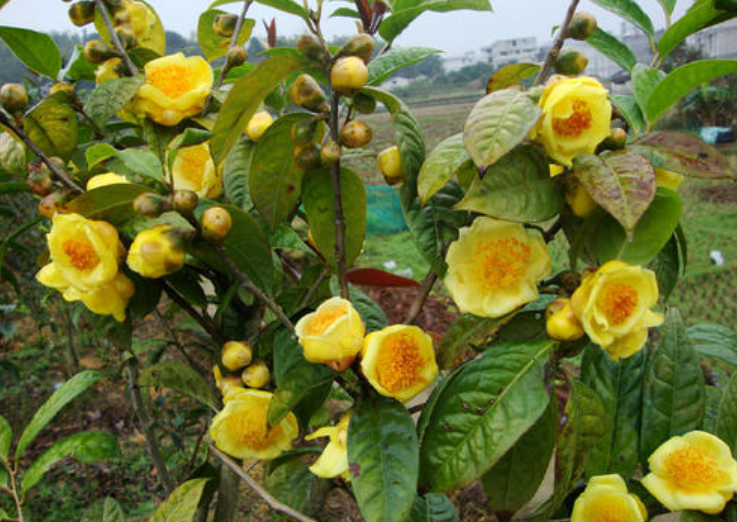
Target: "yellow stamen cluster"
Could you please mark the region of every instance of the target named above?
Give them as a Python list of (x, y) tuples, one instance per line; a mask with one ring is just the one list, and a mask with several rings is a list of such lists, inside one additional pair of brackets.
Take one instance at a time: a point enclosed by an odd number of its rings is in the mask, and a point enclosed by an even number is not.
[(147, 81), (170, 98), (177, 98), (191, 90), (192, 87), (188, 78), (189, 74), (189, 70), (185, 67), (181, 65), (171, 65), (151, 70), (147, 75)]
[(666, 470), (671, 479), (681, 487), (688, 490), (701, 488), (715, 483), (721, 480), (724, 473), (718, 469), (718, 463), (708, 452), (701, 448), (694, 446), (686, 446), (668, 455), (666, 462)]
[(623, 323), (631, 314), (637, 306), (638, 300), (638, 295), (637, 291), (629, 286), (618, 283), (610, 286), (607, 290), (604, 299), (604, 309), (611, 322), (615, 325)]
[(67, 239), (63, 244), (63, 251), (68, 257), (71, 264), (78, 270), (87, 272), (96, 267), (100, 263), (100, 258), (95, 251), (93, 246), (89, 240), (84, 238), (80, 239)]
[(480, 270), (483, 282), (487, 289), (507, 288), (518, 283), (524, 275), (530, 259), (531, 251), (528, 246), (515, 238), (509, 237), (491, 241), (479, 246), (478, 252), (481, 257), (481, 265)]
[(387, 391), (394, 392), (407, 388), (422, 380), (420, 371), (426, 361), (421, 355), (416, 340), (409, 335), (397, 332), (383, 343), (377, 359), (377, 380)]

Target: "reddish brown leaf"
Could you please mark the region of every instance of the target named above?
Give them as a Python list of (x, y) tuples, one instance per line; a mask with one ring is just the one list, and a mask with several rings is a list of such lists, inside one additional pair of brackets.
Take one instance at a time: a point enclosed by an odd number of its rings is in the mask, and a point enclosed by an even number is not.
[(386, 272), (382, 270), (371, 268), (359, 268), (348, 271), (348, 280), (353, 284), (360, 285), (386, 287), (416, 287), (421, 285), (416, 281), (411, 279)]

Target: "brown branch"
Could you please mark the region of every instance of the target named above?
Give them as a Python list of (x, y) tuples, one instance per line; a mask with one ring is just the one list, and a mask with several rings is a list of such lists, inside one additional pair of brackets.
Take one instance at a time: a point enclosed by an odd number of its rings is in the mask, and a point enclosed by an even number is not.
[(235, 461), (211, 444), (211, 452), (217, 457), (252, 489), (275, 511), (291, 517), (300, 522), (317, 522), (317, 521), (293, 509), (275, 498), (271, 495), (256, 481), (245, 472)]
[(546, 80), (555, 61), (559, 54), (568, 35), (569, 26), (578, 6), (580, 0), (572, 0), (567, 12), (564, 20), (560, 28), (556, 39), (552, 47), (549, 52), (541, 70), (536, 80), (535, 85), (542, 85)]
[(139, 75), (139, 70), (130, 58), (120, 40), (111, 22), (109, 14), (103, 0), (95, 0), (96, 7), (103, 19), (111, 41), (118, 52), (122, 61), (123, 61), (132, 76)]
[(550, 243), (562, 229), (562, 222), (559, 217), (548, 230), (544, 232), (543, 237), (546, 243)]
[(421, 286), (418, 294), (415, 300), (411, 306), (405, 319), (403, 324), (414, 324), (418, 318), (421, 311), (426, 301), (429, 296), (438, 277), (437, 273), (432, 269), (430, 269)]
[(224, 343), (229, 339), (217, 326), (211, 319), (197, 312), (188, 301), (178, 294), (173, 288), (163, 281), (159, 281), (159, 284), (168, 297), (173, 301), (184, 311), (194, 319), (209, 334), (220, 344)]
[(74, 191), (80, 193), (85, 191), (71, 179), (66, 172), (53, 162), (49, 158), (30, 138), (20, 126), (17, 126), (10, 121), (5, 114), (0, 111), (0, 123), (9, 129), (21, 139), (26, 145), (50, 170), (65, 186)]
[(328, 277), (330, 273), (326, 270), (323, 270), (313, 285), (309, 289), (307, 293), (298, 306), (296, 310), (300, 310), (307, 306), (310, 302), (319, 288)]
[[(24, 517), (22, 509), (23, 500), (19, 496), (16, 481), (16, 474), (17, 470), (12, 469), (8, 463), (4, 461), (0, 461), (5, 468), (10, 482), (10, 487), (3, 487), (12, 496), (16, 509), (18, 517), (16, 519), (20, 522), (24, 522)], [(18, 466), (16, 460), (16, 469)]]
[[(345, 232), (346, 224), (343, 210), (340, 175), (340, 159), (331, 165), (331, 174), (334, 196), (335, 251), (335, 255), (338, 271), (338, 276), (342, 298), (349, 299), (349, 294), (346, 263), (345, 252)], [(339, 102), (340, 96), (338, 92), (333, 92), (331, 100), (330, 115), (330, 125), (331, 139), (339, 144)]]

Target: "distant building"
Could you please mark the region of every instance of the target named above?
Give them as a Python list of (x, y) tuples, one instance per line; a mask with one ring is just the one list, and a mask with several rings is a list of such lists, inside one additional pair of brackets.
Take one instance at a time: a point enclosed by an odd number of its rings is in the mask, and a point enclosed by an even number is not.
[(460, 55), (453, 55), (440, 57), (446, 72), (451, 72), (459, 70), (466, 66), (475, 64), (479, 62), (488, 60), (486, 57), (474, 50), (472, 50)]
[[(404, 87), (408, 85), (415, 80), (402, 77), (398, 77), (394, 76), (396, 77), (392, 77), (381, 84), (381, 88), (389, 90), (396, 88)], [(420, 77), (424, 79), (424, 76)]]
[(496, 41), (490, 46), (481, 49), (481, 54), (487, 58), (484, 61), (492, 62), (496, 68), (510, 63), (537, 61), (539, 52), (536, 37), (522, 37), (520, 38)]
[(703, 30), (690, 37), (688, 43), (704, 51), (705, 57), (723, 59), (737, 59), (737, 18)]

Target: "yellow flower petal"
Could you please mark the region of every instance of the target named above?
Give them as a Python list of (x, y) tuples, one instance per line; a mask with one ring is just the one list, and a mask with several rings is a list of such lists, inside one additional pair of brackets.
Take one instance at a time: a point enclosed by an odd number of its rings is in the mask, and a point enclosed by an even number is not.
[(130, 183), (125, 177), (120, 175), (108, 172), (108, 173), (101, 174), (94, 176), (88, 180), (86, 187), (88, 191), (98, 188), (110, 185), (117, 184), (123, 184)]
[(154, 278), (159, 278), (177, 271), (183, 266), (185, 259), (185, 252), (180, 239), (176, 237), (176, 232), (168, 225), (158, 225), (140, 232), (136, 237), (130, 247), (126, 261), (130, 269), (145, 277)]
[(178, 149), (172, 165), (172, 174), (175, 190), (191, 190), (195, 192), (201, 197), (214, 198), (219, 196), (222, 192), (222, 177), (218, 175), (210, 152), (209, 141), (200, 144)]
[(339, 297), (333, 297), (320, 305), (314, 313), (307, 314), (300, 319), (295, 327), (299, 342), (303, 348), (305, 357), (308, 361), (319, 363), (339, 361), (349, 357), (355, 357), (360, 350), (365, 333), (365, 327), (359, 315), (350, 302)]
[(647, 518), (647, 513), (638, 497), (627, 492), (626, 484), (619, 475), (592, 476), (585, 490), (575, 502), (570, 522), (588, 522), (595, 521), (618, 522), (644, 522)]

